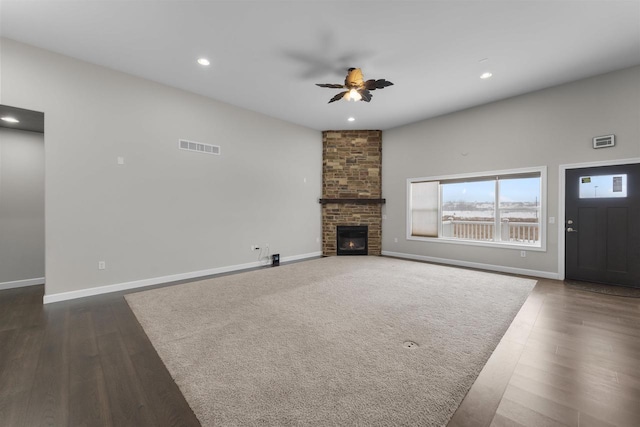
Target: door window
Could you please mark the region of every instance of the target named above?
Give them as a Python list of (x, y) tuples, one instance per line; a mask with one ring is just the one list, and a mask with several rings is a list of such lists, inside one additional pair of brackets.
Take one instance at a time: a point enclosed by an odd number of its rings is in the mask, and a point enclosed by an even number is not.
[(627, 197), (627, 174), (616, 174), (614, 175), (582, 176), (579, 177), (579, 199), (600, 198), (622, 198)]

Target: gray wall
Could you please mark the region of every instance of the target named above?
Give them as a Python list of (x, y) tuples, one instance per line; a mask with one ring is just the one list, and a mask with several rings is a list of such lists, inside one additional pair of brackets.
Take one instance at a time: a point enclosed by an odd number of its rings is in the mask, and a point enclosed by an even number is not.
[[(46, 295), (255, 262), (259, 254), (250, 250), (250, 245), (269, 243), (272, 251), (284, 257), (319, 252), (321, 171), (321, 133), (149, 81), (4, 39), (2, 43), (1, 103), (45, 112), (46, 208)], [(221, 145), (221, 156), (192, 153), (177, 149), (178, 138)], [(106, 261), (106, 271), (97, 269), (100, 260)], [(117, 157), (124, 157), (125, 165), (117, 165)]]
[[(640, 66), (516, 97), (386, 131), (383, 135), (383, 196), (388, 200), (384, 208), (387, 219), (383, 221), (383, 251), (400, 253), (554, 273), (558, 273), (558, 226), (562, 227), (563, 220), (558, 218), (559, 165), (576, 163), (640, 157)], [(520, 250), (491, 248), (406, 240), (406, 179), (411, 178), (529, 167), (548, 166), (548, 184), (547, 217), (556, 217), (556, 224), (547, 224), (547, 252), (528, 252), (526, 258), (520, 258)], [(591, 137), (612, 133), (616, 135), (616, 147), (593, 150)]]
[(43, 278), (45, 267), (44, 192), (44, 139), (42, 134), (4, 128), (0, 128), (0, 287), (8, 282), (15, 282)]

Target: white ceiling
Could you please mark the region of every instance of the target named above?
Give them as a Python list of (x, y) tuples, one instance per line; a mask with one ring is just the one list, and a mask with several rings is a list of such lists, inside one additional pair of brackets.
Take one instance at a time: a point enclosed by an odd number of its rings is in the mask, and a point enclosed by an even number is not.
[[(197, 93), (314, 129), (386, 129), (551, 86), (640, 64), (640, 1), (540, 1), (509, 0), (505, 1), (244, 1), (133, 1), (111, 0), (57, 1), (2, 0), (0, 28), (2, 36)], [(342, 101), (326, 104), (339, 89), (318, 88), (314, 83), (342, 83), (349, 67), (361, 67), (366, 78), (386, 78), (396, 85), (374, 92), (371, 103)], [(200, 55), (211, 59), (211, 67), (204, 68), (195, 62)], [(478, 76), (489, 69), (494, 76), (483, 81)], [(356, 117), (353, 123), (346, 122), (349, 116)]]

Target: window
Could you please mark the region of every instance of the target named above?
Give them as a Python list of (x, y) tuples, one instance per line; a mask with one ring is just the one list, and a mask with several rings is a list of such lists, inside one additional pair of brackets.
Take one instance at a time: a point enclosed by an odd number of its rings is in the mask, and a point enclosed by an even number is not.
[(623, 198), (627, 197), (627, 174), (618, 174), (616, 175), (585, 176), (579, 177), (579, 198)]
[(502, 171), (439, 177), (408, 179), (408, 211), (407, 238), (411, 240), (421, 240), (493, 246), (525, 246), (534, 250), (545, 250), (544, 235), (543, 207), (545, 202), (546, 168), (530, 168), (510, 171)]

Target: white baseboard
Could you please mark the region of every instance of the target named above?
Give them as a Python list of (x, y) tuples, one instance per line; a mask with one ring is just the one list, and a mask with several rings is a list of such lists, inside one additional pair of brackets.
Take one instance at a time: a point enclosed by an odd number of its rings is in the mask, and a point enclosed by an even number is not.
[(3, 290), (15, 288), (31, 286), (36, 285), (40, 285), (45, 283), (45, 279), (44, 277), (38, 278), (26, 279), (14, 281), (4, 282), (0, 283), (0, 290)]
[[(258, 260), (256, 262), (228, 266), (171, 275), (139, 280), (73, 291), (44, 295), (43, 302), (45, 304), (80, 298), (121, 291), (177, 281), (207, 276), (229, 272), (245, 270), (266, 265)], [(316, 257), (321, 256), (322, 252), (311, 253), (282, 257), (280, 261), (284, 262)]]
[(393, 252), (387, 251), (382, 251), (382, 255), (399, 258), (431, 262), (456, 266), (466, 267), (499, 272), (521, 275), (544, 278), (558, 280), (559, 276), (558, 273), (526, 269), (504, 266), (472, 262), (448, 259), (427, 256)]
[(294, 261), (311, 258), (318, 257), (322, 256), (322, 252), (318, 250), (318, 252), (309, 253), (305, 254), (295, 255), (281, 258), (280, 262), (287, 262)]

